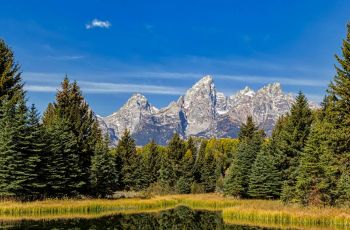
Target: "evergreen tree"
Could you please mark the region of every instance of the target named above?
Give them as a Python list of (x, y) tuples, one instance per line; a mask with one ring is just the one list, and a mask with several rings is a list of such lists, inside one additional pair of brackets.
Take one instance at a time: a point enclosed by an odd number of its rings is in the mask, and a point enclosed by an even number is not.
[(350, 190), (347, 184), (350, 167), (350, 146), (349, 142), (350, 136), (350, 110), (349, 112), (350, 90), (350, 24), (348, 24), (347, 38), (343, 40), (342, 57), (336, 56), (339, 66), (336, 66), (337, 73), (330, 85), (328, 89), (328, 93), (322, 105), (322, 109), (319, 113), (317, 119), (314, 123), (307, 145), (302, 156), (297, 183), (297, 187), (298, 201), (305, 205), (309, 204), (326, 205), (342, 205), (349, 204), (349, 198)]
[(159, 171), (159, 178), (158, 180), (162, 187), (169, 188), (170, 188), (170, 183), (173, 177), (171, 167), (170, 161), (167, 159), (167, 155), (165, 153), (161, 159), (161, 167)]
[[(252, 166), (255, 160), (258, 153), (260, 152), (262, 143), (263, 141), (264, 133), (256, 128), (252, 128), (246, 129), (247, 126), (251, 127), (255, 127), (254, 122), (253, 124), (251, 118), (248, 117), (246, 125), (242, 125), (244, 131), (240, 132), (241, 142), (238, 147), (237, 154), (232, 162), (231, 166), (228, 168), (227, 173), (224, 179), (224, 193), (227, 195), (239, 197), (248, 197), (248, 191), (249, 179), (251, 171)], [(251, 130), (248, 132), (245, 130)]]
[(140, 156), (137, 155), (135, 141), (131, 136), (129, 131), (125, 130), (123, 135), (118, 144), (116, 150), (117, 153), (116, 158), (116, 163), (117, 171), (121, 170), (120, 171), (120, 175), (119, 179), (120, 183), (120, 189), (131, 190), (135, 188), (140, 182), (140, 180), (138, 172), (139, 168)]
[(170, 174), (169, 172), (170, 179), (168, 182), (171, 187), (175, 187), (176, 186), (176, 182), (182, 175), (183, 177), (183, 171), (182, 167), (181, 162), (186, 152), (186, 145), (184, 141), (182, 140), (178, 134), (174, 134), (168, 145), (167, 157), (169, 161), (170, 169)]
[(350, 23), (347, 24), (347, 34), (345, 39), (343, 40), (341, 56), (335, 55), (339, 65), (335, 66), (336, 70), (336, 75), (330, 85), (328, 91), (330, 100), (327, 102), (328, 107), (326, 117), (327, 120), (331, 121), (334, 127), (333, 131), (330, 136), (333, 144), (330, 146), (332, 154), (339, 160), (338, 164), (339, 174), (338, 178), (339, 183), (337, 187), (340, 200), (336, 203), (349, 203), (350, 200), (346, 200), (346, 194), (350, 191), (340, 191), (347, 188), (344, 185), (344, 181), (346, 181), (350, 171), (350, 109), (349, 103), (350, 99)]
[(201, 177), (201, 183), (205, 192), (214, 192), (216, 187), (216, 181), (217, 177), (216, 172), (216, 163), (217, 163), (214, 155), (210, 152), (209, 152), (205, 154), (204, 161)]
[(17, 139), (16, 138), (17, 130), (15, 117), (16, 113), (15, 108), (7, 99), (7, 97), (2, 97), (2, 103), (0, 107), (0, 111), (2, 116), (0, 120), (0, 196), (5, 197), (16, 196), (18, 192), (22, 189), (21, 185), (22, 179), (24, 175), (18, 172), (19, 169), (24, 166), (22, 163), (23, 156), (21, 152), (19, 152)]
[(21, 80), (21, 74), (19, 71), (19, 65), (15, 63), (13, 53), (3, 40), (0, 40), (0, 135), (0, 178), (1, 195), (7, 195), (16, 196), (21, 199), (32, 199), (38, 197), (43, 186), (38, 177), (40, 157), (43, 151), (44, 143), (40, 131), (39, 119), (33, 106), (29, 112), (26, 105), (25, 94)]
[(24, 183), (23, 196), (27, 196), (30, 195), (32, 199), (40, 198), (42, 196), (45, 185), (42, 179), (43, 173), (42, 169), (44, 166), (41, 161), (45, 153), (46, 147), (46, 141), (42, 126), (39, 122), (39, 116), (37, 110), (33, 104), (30, 109), (26, 118), (26, 129), (22, 136), (26, 141), (22, 141), (22, 145), (24, 144), (25, 163), (24, 171), (25, 169), (26, 180)]
[(194, 157), (190, 148), (186, 151), (186, 152), (180, 164), (182, 165), (182, 175), (177, 182), (177, 191), (180, 193), (190, 193), (191, 189), (191, 186), (194, 181), (194, 165), (195, 161)]
[(147, 187), (151, 184), (156, 182), (158, 180), (159, 176), (159, 171), (161, 167), (161, 158), (159, 148), (155, 141), (153, 139), (152, 141), (143, 147), (142, 159), (142, 163), (143, 171), (140, 176), (143, 177), (143, 186), (141, 186), (145, 188)]
[(23, 86), (21, 77), (20, 66), (15, 62), (14, 55), (12, 51), (6, 44), (4, 40), (0, 39), (0, 106), (6, 96), (6, 103), (16, 103), (18, 99), (19, 94), (18, 93), (23, 91)]
[(108, 147), (109, 140), (107, 135), (104, 140), (96, 145), (95, 154), (92, 159), (91, 172), (91, 181), (92, 187), (95, 193), (99, 197), (106, 197), (112, 195), (116, 188), (118, 176), (116, 170), (114, 158), (111, 154)]
[(341, 206), (348, 207), (346, 208), (350, 207), (350, 177), (349, 172), (344, 172), (346, 173), (342, 173), (337, 184), (337, 196), (336, 205)]
[(255, 134), (258, 129), (254, 123), (253, 120), (252, 116), (248, 116), (246, 122), (241, 125), (240, 130), (238, 136), (240, 140), (247, 138), (252, 139), (254, 134)]
[(252, 198), (267, 199), (275, 198), (279, 197), (280, 193), (280, 175), (275, 166), (275, 163), (273, 158), (265, 146), (258, 154), (254, 163), (252, 167), (251, 172), (249, 179), (249, 189), (248, 193)]
[(72, 133), (77, 145), (79, 158), (78, 165), (80, 167), (81, 175), (85, 185), (80, 188), (80, 193), (88, 194), (90, 190), (90, 177), (91, 159), (94, 154), (97, 143), (102, 140), (100, 129), (99, 131), (97, 120), (86, 102), (79, 87), (76, 82), (70, 83), (68, 77), (66, 77), (61, 84), (61, 88), (56, 95), (56, 99), (55, 103), (49, 105), (44, 115), (43, 122), (46, 128), (49, 128), (53, 123), (54, 125), (56, 119), (59, 119), (66, 123)]
[(85, 184), (84, 180), (81, 176), (82, 174), (79, 165), (79, 150), (76, 138), (70, 127), (70, 122), (60, 119), (54, 120), (51, 126), (45, 130), (49, 133), (49, 152), (46, 157), (45, 161), (47, 164), (45, 169), (46, 181), (46, 188), (47, 196), (53, 197), (76, 196)]
[(296, 193), (295, 189), (297, 177), (297, 170), (299, 166), (299, 162), (300, 156), (303, 151), (310, 132), (311, 125), (313, 118), (312, 112), (309, 107), (308, 102), (305, 96), (302, 92), (299, 92), (289, 114), (279, 120), (273, 133), (270, 145), (271, 150), (276, 162), (277, 169), (282, 173), (281, 178), (283, 182), (281, 198), (284, 202), (295, 200)]

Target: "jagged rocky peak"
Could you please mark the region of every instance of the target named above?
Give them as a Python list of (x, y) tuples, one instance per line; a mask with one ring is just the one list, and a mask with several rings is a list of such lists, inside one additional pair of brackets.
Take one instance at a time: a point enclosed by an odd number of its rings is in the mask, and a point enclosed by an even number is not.
[(128, 107), (132, 106), (133, 107), (135, 106), (141, 108), (148, 108), (150, 106), (147, 98), (143, 95), (139, 93), (135, 93), (130, 97), (123, 107), (127, 106)]
[(259, 90), (258, 89), (258, 93), (261, 93), (271, 95), (279, 95), (283, 94), (281, 86), (282, 85), (278, 82), (274, 82), (276, 83), (269, 84), (265, 86)]
[(192, 88), (196, 88), (200, 87), (205, 86), (213, 87), (214, 82), (212, 76), (210, 75), (206, 75), (193, 85)]
[(247, 86), (242, 90), (240, 92), (241, 94), (252, 97), (252, 96), (256, 95), (255, 94), (254, 90), (253, 90)]
[(211, 101), (215, 101), (216, 97), (216, 91), (213, 79), (210, 75), (207, 75), (194, 84), (186, 93), (183, 99), (185, 108), (189, 106), (188, 102), (189, 103), (193, 102), (193, 99), (200, 99), (204, 98), (209, 100)]
[(186, 93), (184, 97), (183, 109), (187, 120), (187, 126), (186, 135), (193, 135), (204, 131), (210, 128), (214, 121), (216, 112), (215, 106), (216, 104), (216, 91), (213, 79), (209, 74), (201, 79), (190, 88)]
[(120, 110), (126, 110), (124, 109), (131, 110), (129, 109), (140, 111), (148, 111), (151, 113), (155, 113), (159, 110), (158, 109), (150, 104), (147, 98), (143, 95), (139, 93), (136, 93), (132, 95), (125, 104), (124, 104)]
[(235, 94), (232, 96), (231, 97), (231, 98), (238, 97), (252, 97), (256, 95), (254, 94), (256, 94), (254, 90), (253, 90), (247, 86), (244, 89), (240, 90)]

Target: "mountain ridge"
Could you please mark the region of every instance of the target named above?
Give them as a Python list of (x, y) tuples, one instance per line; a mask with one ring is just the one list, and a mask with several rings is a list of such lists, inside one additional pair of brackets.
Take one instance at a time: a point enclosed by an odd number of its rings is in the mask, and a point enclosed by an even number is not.
[(252, 90), (248, 86), (232, 95), (228, 96), (221, 92), (217, 92), (212, 75), (206, 75), (197, 82), (175, 101), (170, 102), (169, 105), (163, 108), (157, 108), (151, 104), (145, 96), (139, 93), (134, 93), (120, 109), (108, 116), (104, 117), (98, 116), (97, 118), (103, 133), (108, 133), (110, 137), (112, 144), (116, 144), (125, 129), (128, 129), (138, 145), (144, 145), (153, 139), (159, 144), (166, 144), (173, 134), (177, 133), (183, 138), (187, 138), (190, 136), (203, 137), (207, 138), (212, 137), (237, 137), (241, 122), (245, 122), (247, 116), (251, 115), (260, 128), (264, 129), (267, 134), (271, 135), (272, 130), (279, 116), (283, 115), (289, 111), (294, 100), (293, 95), (283, 93), (280, 83), (277, 82), (267, 85), (256, 91)]

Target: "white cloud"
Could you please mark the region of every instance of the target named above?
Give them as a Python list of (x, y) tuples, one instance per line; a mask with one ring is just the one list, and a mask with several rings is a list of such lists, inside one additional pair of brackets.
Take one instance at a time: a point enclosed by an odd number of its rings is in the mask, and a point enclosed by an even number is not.
[[(125, 93), (134, 93), (138, 92), (141, 93), (145, 93), (165, 95), (181, 95), (185, 92), (185, 88), (152, 85), (136, 84), (127, 84), (107, 83), (99, 82), (83, 81), (79, 81), (79, 85), (84, 93), (104, 94)], [(45, 92), (47, 93), (56, 92), (58, 87), (57, 86), (43, 85), (29, 84), (25, 84), (25, 90), (31, 92)]]
[(274, 82), (278, 82), (282, 84), (282, 85), (299, 86), (321, 87), (325, 87), (329, 84), (329, 80), (309, 79), (305, 79), (286, 77), (269, 76), (251, 75), (216, 75), (216, 77), (221, 79), (241, 82), (254, 83), (260, 83), (265, 84)]
[(92, 29), (97, 27), (102, 28), (103, 28), (107, 29), (111, 27), (112, 25), (108, 20), (104, 21), (94, 18), (96, 19), (93, 19), (90, 23), (86, 24), (86, 29)]
[(51, 92), (55, 92), (57, 91), (57, 87), (53, 86), (36, 85), (25, 85), (24, 87), (26, 91), (33, 92), (47, 92), (45, 93)]
[(48, 56), (48, 58), (55, 60), (77, 60), (85, 58), (85, 56), (81, 55), (66, 55), (62, 56)]
[(108, 83), (93, 82), (83, 81), (79, 81), (79, 84), (84, 92), (91, 93), (133, 93), (137, 92), (142, 93), (161, 94), (166, 95), (180, 95), (184, 93), (185, 89), (177, 87), (171, 87), (154, 85), (138, 84), (130, 84)]
[(190, 78), (199, 80), (202, 77), (208, 74), (213, 75), (214, 81), (217, 79), (229, 81), (243, 82), (250, 83), (267, 84), (275, 82), (279, 82), (283, 85), (294, 86), (299, 86), (322, 87), (327, 87), (329, 83), (329, 80), (316, 79), (308, 78), (278, 76), (256, 75), (238, 75), (232, 74), (233, 75), (218, 74), (204, 73), (183, 72), (185, 73), (179, 72), (150, 72), (147, 71), (143, 72), (115, 73), (120, 77), (131, 78), (129, 77), (138, 78), (143, 78), (166, 79), (188, 79)]

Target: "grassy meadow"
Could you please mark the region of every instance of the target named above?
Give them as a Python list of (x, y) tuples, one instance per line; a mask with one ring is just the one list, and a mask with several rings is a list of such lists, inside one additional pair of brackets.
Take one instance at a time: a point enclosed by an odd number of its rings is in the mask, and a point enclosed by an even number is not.
[(99, 199), (74, 200), (70, 199), (64, 200), (51, 200), (28, 202), (6, 201), (0, 202), (0, 221), (13, 221), (25, 219), (31, 219), (35, 220), (42, 219), (81, 218), (97, 218), (106, 215), (121, 213), (126, 214), (148, 212), (155, 212), (166, 209), (173, 208), (179, 205), (184, 205), (194, 209), (199, 209), (217, 211), (222, 211), (223, 218), (226, 223), (276, 227), (299, 227), (311, 229), (317, 229), (321, 228), (328, 229), (350, 229), (350, 209), (309, 207), (302, 207), (295, 205), (284, 205), (280, 201), (266, 200), (241, 200), (224, 197), (218, 194), (198, 194), (194, 195), (175, 195), (159, 196), (147, 199), (134, 198), (113, 200)]

